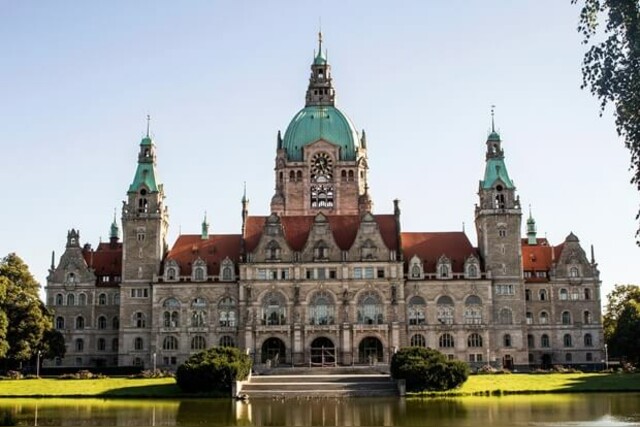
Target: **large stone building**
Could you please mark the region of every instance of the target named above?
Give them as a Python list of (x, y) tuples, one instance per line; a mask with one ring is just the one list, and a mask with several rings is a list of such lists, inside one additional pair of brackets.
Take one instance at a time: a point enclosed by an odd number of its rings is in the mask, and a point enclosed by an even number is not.
[(331, 70), (320, 45), (311, 68), (305, 106), (294, 116), (283, 137), (278, 133), (275, 163), (275, 188), (269, 216), (250, 216), (247, 196), (242, 198), (242, 228), (239, 234), (210, 234), (205, 217), (200, 234), (180, 235), (170, 249), (167, 243), (169, 216), (162, 184), (156, 178), (156, 147), (149, 134), (140, 142), (137, 168), (122, 208), (122, 242), (115, 216), (110, 241), (95, 248), (81, 244), (78, 230), (68, 231), (65, 254), (52, 263), (47, 283), (47, 305), (55, 314), (55, 326), (65, 334), (67, 356), (51, 364), (82, 367), (139, 365), (173, 368), (193, 353), (211, 346), (237, 346), (251, 352), (256, 363), (310, 365), (386, 363), (395, 349), (405, 346), (428, 346), (478, 367), (487, 363), (521, 370), (558, 364), (596, 367), (604, 359), (599, 274), (592, 255), (590, 260), (573, 233), (557, 246), (537, 237), (534, 219), (528, 216), (525, 239), (521, 237), (522, 211), (513, 181), (508, 174), (500, 135), (493, 129), (486, 142), (485, 172), (479, 184), (475, 216), (478, 245), (474, 247), (464, 232), (402, 232), (399, 202), (395, 200), (392, 214), (376, 214), (368, 192), (367, 138), (336, 105)]

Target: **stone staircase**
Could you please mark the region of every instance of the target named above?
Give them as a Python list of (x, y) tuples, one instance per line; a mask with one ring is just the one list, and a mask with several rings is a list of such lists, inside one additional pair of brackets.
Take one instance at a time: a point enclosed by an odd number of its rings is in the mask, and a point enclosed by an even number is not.
[(244, 383), (238, 394), (245, 397), (252, 398), (325, 397), (335, 397), (394, 396), (399, 394), (396, 382), (392, 380), (388, 374), (323, 374), (296, 373), (295, 375), (253, 375), (248, 382)]

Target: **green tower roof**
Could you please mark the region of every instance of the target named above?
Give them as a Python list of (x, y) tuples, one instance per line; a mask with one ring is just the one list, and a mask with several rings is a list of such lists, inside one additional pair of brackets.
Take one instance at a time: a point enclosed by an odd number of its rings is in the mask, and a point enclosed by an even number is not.
[(497, 181), (500, 180), (506, 188), (511, 189), (516, 188), (509, 177), (505, 163), (503, 158), (491, 158), (487, 160), (485, 169), (484, 180), (481, 181), (482, 188), (487, 189), (492, 188)]
[(286, 151), (289, 161), (302, 161), (302, 148), (321, 139), (336, 145), (340, 147), (340, 160), (355, 160), (359, 138), (355, 127), (348, 117), (335, 107), (314, 105), (305, 107), (297, 113), (290, 123), (285, 133), (283, 141), (283, 147)]
[(138, 164), (134, 178), (131, 185), (130, 184), (129, 192), (137, 192), (143, 185), (151, 192), (157, 192), (158, 188), (155, 170), (153, 150), (153, 142), (148, 134), (141, 140), (140, 145), (141, 149), (138, 161)]

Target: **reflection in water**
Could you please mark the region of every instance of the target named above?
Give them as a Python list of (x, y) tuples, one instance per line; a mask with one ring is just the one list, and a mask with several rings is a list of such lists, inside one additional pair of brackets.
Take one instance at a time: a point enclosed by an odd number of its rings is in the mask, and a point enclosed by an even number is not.
[(426, 399), (403, 399), (395, 398), (258, 400), (240, 402), (224, 399), (154, 400), (51, 399), (0, 399), (0, 421), (15, 422), (19, 425), (60, 426), (258, 426), (422, 426), (455, 427), (484, 425), (493, 427), (506, 426), (630, 426), (640, 424), (640, 394), (569, 394), (565, 395), (544, 395)]

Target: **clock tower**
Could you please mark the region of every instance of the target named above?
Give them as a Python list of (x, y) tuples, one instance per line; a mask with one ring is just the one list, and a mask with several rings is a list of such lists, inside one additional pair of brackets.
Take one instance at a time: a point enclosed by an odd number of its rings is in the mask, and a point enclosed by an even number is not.
[(305, 107), (296, 114), (288, 126), (283, 138), (279, 131), (277, 138), (277, 152), (275, 170), (275, 192), (271, 204), (271, 211), (281, 216), (296, 215), (314, 215), (321, 212), (327, 215), (358, 215), (370, 210), (371, 206), (367, 189), (367, 177), (368, 171), (365, 136), (357, 131), (352, 121), (341, 111), (335, 107), (335, 93), (330, 66), (327, 60), (327, 54), (322, 49), (322, 36), (320, 32), (318, 51), (314, 56), (309, 83), (305, 99)]

